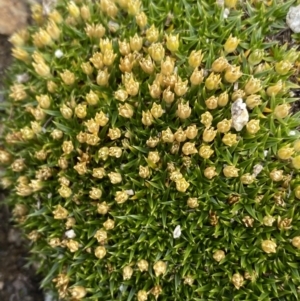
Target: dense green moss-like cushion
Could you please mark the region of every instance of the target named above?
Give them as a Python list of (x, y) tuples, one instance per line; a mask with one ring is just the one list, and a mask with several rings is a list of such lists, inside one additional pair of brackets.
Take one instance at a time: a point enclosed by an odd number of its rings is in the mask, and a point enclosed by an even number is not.
[(13, 214), (31, 241), (32, 258), (39, 263), (45, 277), (42, 286), (55, 289), (62, 300), (177, 300), (297, 300), (299, 296), (300, 223), (299, 219), (300, 185), (300, 152), (299, 113), (292, 115), (293, 95), (290, 90), (298, 86), (288, 80), (299, 77), (299, 51), (275, 40), (280, 30), (287, 28), (284, 19), (289, 8), (295, 1), (250, 1), (176, 0), (170, 1), (103, 0), (99, 1), (60, 1), (56, 8), (46, 5), (32, 7), (35, 25), (12, 36), (14, 62), (8, 74), (6, 101), (1, 104), (0, 163), (6, 167), (0, 183), (10, 190), (9, 203), (14, 206)]

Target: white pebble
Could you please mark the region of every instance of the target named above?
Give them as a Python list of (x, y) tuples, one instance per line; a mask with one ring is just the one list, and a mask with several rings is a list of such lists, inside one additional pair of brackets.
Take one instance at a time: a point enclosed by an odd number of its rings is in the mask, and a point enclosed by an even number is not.
[(294, 33), (300, 33), (300, 5), (296, 6), (291, 6), (287, 14), (286, 18), (286, 22), (287, 24)]
[(63, 56), (63, 52), (59, 49), (55, 51), (55, 57), (57, 58), (61, 58)]
[(249, 114), (247, 110), (246, 105), (241, 98), (239, 98), (232, 104), (231, 108), (232, 126), (237, 131), (241, 131), (246, 124), (248, 123), (249, 119)]
[(173, 233), (173, 238), (176, 239), (180, 237), (181, 235), (181, 229), (180, 225), (177, 225), (174, 230)]
[(76, 236), (76, 235), (73, 229), (71, 229), (65, 232), (65, 236), (70, 239), (77, 237)]

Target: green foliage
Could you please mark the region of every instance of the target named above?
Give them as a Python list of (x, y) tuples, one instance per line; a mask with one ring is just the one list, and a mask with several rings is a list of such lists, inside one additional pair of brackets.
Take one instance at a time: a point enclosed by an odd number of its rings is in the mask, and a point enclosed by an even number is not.
[[(128, 1), (79, 1), (75, 3), (64, 0), (44, 15), (40, 6), (33, 6), (33, 18), (37, 24), (12, 36), (13, 54), (17, 59), (8, 73), (6, 101), (1, 104), (1, 121), (4, 125), (0, 141), (0, 161), (6, 168), (1, 181), (4, 188), (10, 189), (9, 205), (13, 206), (14, 216), (31, 241), (32, 260), (39, 262), (44, 278), (41, 286), (57, 290), (61, 299), (70, 300), (228, 300), (295, 300), (299, 298), (300, 215), (299, 211), (300, 183), (299, 171), (300, 165), (299, 113), (292, 114), (293, 94), (299, 74), (299, 50), (277, 42), (280, 31), (287, 30), (284, 19), (289, 8), (296, 1), (241, 1), (228, 8), (234, 1), (225, 0), (225, 7), (212, 0)], [(293, 34), (294, 40), (299, 42), (299, 35)]]

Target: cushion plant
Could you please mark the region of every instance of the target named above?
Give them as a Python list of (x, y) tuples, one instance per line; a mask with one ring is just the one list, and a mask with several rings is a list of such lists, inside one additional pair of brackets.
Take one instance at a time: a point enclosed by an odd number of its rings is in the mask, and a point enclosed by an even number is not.
[[(0, 162), (5, 168), (1, 181), (3, 187), (10, 190), (8, 203), (13, 206), (14, 217), (31, 241), (32, 260), (37, 261), (44, 276), (42, 287), (56, 290), (61, 300), (162, 300), (229, 300), (297, 300), (299, 296), (300, 220), (300, 152), (299, 113), (292, 114), (291, 108), (296, 99), (291, 92), (299, 75), (299, 52), (296, 47), (280, 43), (275, 39), (287, 28), (284, 19), (288, 10), (297, 1), (177, 0), (129, 0), (73, 1), (61, 0), (55, 8), (48, 4), (32, 6), (34, 25), (13, 35), (10, 40), (14, 46), (12, 53), (16, 59), (7, 75), (6, 101), (1, 103), (1, 115)], [(299, 43), (299, 34), (293, 34), (294, 44)]]

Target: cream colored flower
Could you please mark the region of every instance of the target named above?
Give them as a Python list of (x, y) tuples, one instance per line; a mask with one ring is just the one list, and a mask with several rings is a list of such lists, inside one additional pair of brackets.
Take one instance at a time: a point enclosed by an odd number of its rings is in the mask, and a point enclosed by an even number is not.
[(68, 214), (69, 214), (67, 210), (60, 205), (57, 205), (56, 209), (52, 212), (54, 216), (54, 219), (63, 219), (67, 218)]
[(133, 273), (133, 269), (129, 266), (125, 266), (123, 269), (123, 280), (128, 280), (132, 277)]
[(79, 247), (79, 243), (75, 240), (71, 239), (69, 239), (66, 244), (69, 250), (73, 253), (77, 251), (78, 251)]
[(89, 197), (95, 200), (100, 199), (102, 195), (102, 193), (101, 189), (95, 187), (91, 187), (93, 188), (89, 191)]
[(110, 128), (109, 130), (109, 134), (108, 132), (107, 136), (110, 137), (111, 140), (115, 140), (121, 137), (121, 132), (119, 128), (113, 128), (115, 129)]
[(145, 167), (140, 165), (139, 168), (139, 176), (145, 179), (145, 178), (149, 177), (150, 173), (150, 170), (148, 166)]
[(96, 257), (100, 259), (104, 258), (106, 254), (106, 250), (104, 246), (98, 246), (95, 250), (94, 254), (95, 254)]
[(155, 164), (159, 162), (160, 158), (160, 156), (158, 152), (159, 151), (150, 151), (148, 155), (148, 160)]
[(68, 187), (65, 185), (61, 185), (61, 186), (58, 190), (59, 193), (61, 197), (66, 198), (70, 197), (72, 194), (72, 190)]
[(264, 240), (261, 245), (264, 252), (268, 253), (268, 254), (272, 253), (276, 253), (276, 247), (277, 247), (276, 243), (271, 240)]
[(176, 189), (180, 192), (185, 192), (188, 188), (191, 185), (183, 178), (182, 178), (176, 181)]
[(129, 197), (127, 193), (125, 192), (127, 191), (118, 191), (116, 192), (115, 201), (119, 204), (121, 204), (127, 201)]
[(109, 209), (109, 207), (107, 203), (106, 202), (102, 202), (102, 203), (97, 204), (97, 212), (100, 214), (104, 215), (108, 213)]
[(212, 142), (214, 139), (217, 133), (217, 130), (213, 130), (215, 129), (212, 127), (208, 127), (210, 128), (205, 128), (203, 134), (203, 141), (206, 142)]
[(149, 265), (149, 264), (146, 260), (142, 259), (143, 260), (139, 260), (137, 263), (137, 265), (139, 269), (141, 272), (146, 271), (148, 271)]
[(106, 230), (110, 230), (114, 228), (115, 227), (115, 223), (114, 220), (108, 218), (106, 221), (106, 222), (103, 223), (103, 225)]
[(160, 260), (155, 263), (153, 267), (156, 277), (160, 277), (158, 276), (163, 275), (166, 273), (167, 265), (166, 263)]
[(195, 146), (195, 143), (187, 142), (183, 145), (182, 150), (182, 151), (185, 155), (189, 156), (187, 155), (191, 155), (194, 154), (198, 152)]
[(202, 158), (207, 159), (211, 158), (210, 157), (214, 152), (213, 148), (212, 150), (211, 147), (208, 145), (202, 145), (199, 150), (199, 154)]
[(111, 183), (113, 184), (117, 184), (121, 182), (122, 182), (122, 177), (120, 173), (114, 172), (110, 172), (109, 174), (108, 172), (108, 176), (109, 178)]
[(223, 173), (225, 177), (230, 178), (234, 177), (238, 177), (239, 168), (238, 170), (236, 167), (232, 166), (225, 166), (227, 167), (223, 168)]
[(222, 250), (216, 250), (218, 251), (214, 252), (213, 257), (217, 262), (219, 262), (225, 258), (225, 252)]
[(235, 134), (230, 133), (226, 133), (222, 139), (222, 142), (226, 145), (231, 147), (232, 146), (238, 143), (237, 139), (237, 135)]

